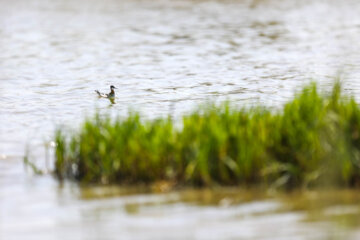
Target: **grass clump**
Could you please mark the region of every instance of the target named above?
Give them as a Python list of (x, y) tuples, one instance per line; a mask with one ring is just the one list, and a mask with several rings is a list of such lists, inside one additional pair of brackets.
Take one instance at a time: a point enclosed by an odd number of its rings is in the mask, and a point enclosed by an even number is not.
[(85, 121), (79, 132), (70, 135), (61, 130), (56, 131), (56, 175), (59, 179), (68, 178), (83, 182), (122, 183), (126, 184), (149, 183), (164, 181), (182, 185), (209, 186), (215, 184), (226, 185), (251, 184), (263, 184), (278, 187), (283, 186), (289, 188), (325, 185), (338, 186), (357, 186), (360, 182), (360, 109), (354, 99), (341, 95), (340, 83), (335, 83), (331, 94), (319, 94), (315, 83), (307, 86), (279, 111), (271, 111), (262, 107), (235, 109), (227, 103), (217, 106), (207, 106), (182, 118), (182, 126), (177, 128), (169, 117), (150, 121), (141, 120), (139, 114), (131, 114), (126, 118), (113, 120), (106, 116), (102, 117), (98, 115)]

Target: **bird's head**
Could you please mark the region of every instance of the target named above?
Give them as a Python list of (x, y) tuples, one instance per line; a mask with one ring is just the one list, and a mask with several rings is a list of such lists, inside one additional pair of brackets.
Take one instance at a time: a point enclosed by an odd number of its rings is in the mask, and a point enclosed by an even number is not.
[(116, 89), (117, 89), (115, 86), (111, 85), (110, 88), (111, 90)]

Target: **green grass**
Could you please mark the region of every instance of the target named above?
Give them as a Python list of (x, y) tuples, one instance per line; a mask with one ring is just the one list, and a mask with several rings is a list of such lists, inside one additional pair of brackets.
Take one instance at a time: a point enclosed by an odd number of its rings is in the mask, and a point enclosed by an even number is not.
[(261, 185), (286, 188), (327, 186), (348, 187), (357, 187), (360, 182), (360, 108), (352, 97), (342, 96), (340, 84), (335, 83), (331, 94), (320, 94), (315, 83), (307, 86), (280, 110), (273, 111), (260, 107), (237, 109), (226, 103), (219, 106), (200, 107), (199, 110), (183, 117), (181, 127), (175, 127), (175, 123), (169, 118), (151, 120), (142, 120), (138, 114), (131, 114), (126, 118), (113, 119), (97, 115), (85, 121), (79, 131), (75, 133), (66, 132), (59, 129), (56, 133), (56, 176), (60, 179), (66, 178), (88, 183), (150, 184), (161, 181), (169, 182), (178, 185), (204, 186), (219, 185)]

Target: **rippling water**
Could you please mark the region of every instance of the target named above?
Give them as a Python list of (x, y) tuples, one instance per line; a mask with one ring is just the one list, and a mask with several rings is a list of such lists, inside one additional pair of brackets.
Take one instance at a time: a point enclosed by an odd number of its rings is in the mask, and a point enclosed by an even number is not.
[[(291, 0), (214, 0), (103, 0), (54, 1), (46, 0), (0, 0), (0, 195), (7, 210), (1, 213), (0, 234), (16, 233), (23, 237), (30, 232), (38, 234), (45, 239), (58, 239), (72, 233), (75, 239), (101, 238), (105, 233), (110, 240), (118, 225), (125, 225), (126, 238), (139, 237), (138, 229), (154, 232), (145, 238), (159, 239), (161, 228), (174, 228), (180, 239), (199, 239), (222, 238), (242, 237), (246, 239), (266, 236), (255, 231), (239, 236), (217, 231), (211, 227), (222, 223), (218, 220), (202, 223), (203, 219), (195, 215), (194, 220), (187, 222), (187, 214), (193, 211), (191, 207), (171, 204), (169, 212), (155, 209), (145, 210), (139, 219), (127, 215), (118, 209), (120, 215), (115, 215), (100, 203), (94, 204), (77, 199), (76, 194), (62, 194), (57, 185), (50, 177), (33, 178), (25, 174), (21, 160), (27, 148), (32, 160), (43, 163), (45, 156), (44, 144), (51, 140), (55, 127), (61, 125), (74, 127), (97, 108), (114, 114), (125, 115), (129, 109), (140, 111), (144, 116), (152, 118), (169, 114), (180, 116), (207, 101), (220, 101), (228, 99), (239, 105), (263, 104), (269, 106), (279, 106), (290, 99), (296, 89), (313, 78), (325, 87), (331, 85), (335, 76), (341, 76), (344, 81), (345, 90), (358, 96), (360, 92), (360, 83), (357, 76), (360, 72), (360, 2), (353, 0), (336, 1), (332, 0), (299, 1)], [(116, 104), (112, 105), (107, 101), (96, 99), (94, 89), (107, 91), (110, 83), (118, 87)], [(229, 220), (229, 229), (238, 225), (247, 228), (253, 223)], [(82, 232), (78, 228), (91, 226), (99, 223), (95, 234)], [(275, 219), (297, 222), (298, 214), (288, 214)], [(302, 232), (302, 224), (294, 225), (294, 230), (301, 239), (308, 238)], [(149, 222), (155, 215), (161, 218), (153, 231)], [(214, 208), (215, 216), (223, 214), (220, 209)], [(181, 226), (192, 229), (186, 233), (182, 232)], [(271, 229), (271, 223), (263, 226)], [(280, 232), (273, 232), (275, 238)]]

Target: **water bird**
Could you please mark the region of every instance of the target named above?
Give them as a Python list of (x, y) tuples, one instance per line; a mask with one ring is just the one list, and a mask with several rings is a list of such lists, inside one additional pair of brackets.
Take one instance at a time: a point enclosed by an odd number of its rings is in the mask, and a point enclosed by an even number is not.
[(115, 97), (115, 93), (114, 89), (118, 89), (115, 86), (111, 85), (110, 88), (110, 93), (102, 93), (97, 90), (94, 91), (98, 94), (99, 98), (100, 97), (111, 99), (114, 99)]

